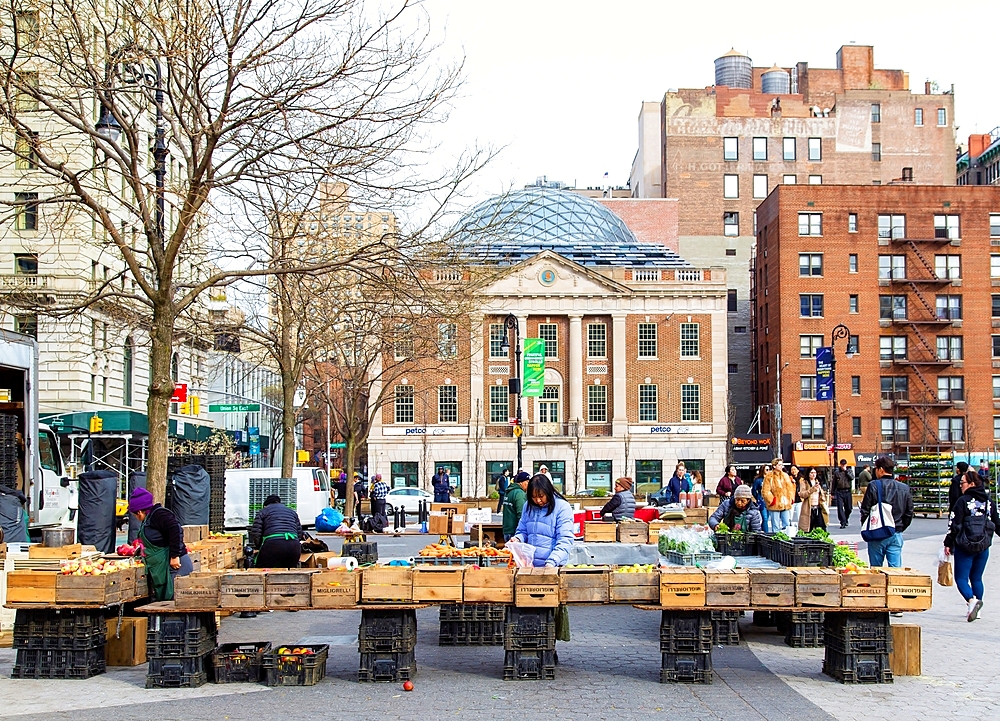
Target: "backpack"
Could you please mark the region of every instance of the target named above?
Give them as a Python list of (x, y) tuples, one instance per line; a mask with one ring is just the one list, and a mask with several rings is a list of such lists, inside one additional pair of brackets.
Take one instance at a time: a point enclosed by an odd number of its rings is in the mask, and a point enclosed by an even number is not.
[(877, 517), (874, 508), (869, 512), (869, 516), (862, 525), (861, 536), (867, 542), (883, 540), (890, 537), (896, 533), (891, 504), (883, 502), (882, 492), (883, 488), (882, 480), (873, 482), (877, 492), (877, 502), (878, 512)]
[(973, 555), (982, 552), (991, 546), (992, 538), (996, 528), (990, 517), (990, 501), (986, 501), (982, 508), (982, 515), (976, 515), (975, 511), (979, 509), (980, 504), (976, 503), (976, 509), (970, 509), (968, 513), (964, 518), (961, 527), (955, 537), (955, 544), (965, 552)]

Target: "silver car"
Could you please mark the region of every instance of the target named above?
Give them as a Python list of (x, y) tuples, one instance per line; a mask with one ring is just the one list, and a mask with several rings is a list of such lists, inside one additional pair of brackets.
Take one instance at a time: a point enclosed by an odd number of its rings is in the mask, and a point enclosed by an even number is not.
[(394, 513), (396, 508), (402, 506), (406, 513), (416, 515), (419, 510), (419, 505), (422, 500), (427, 502), (428, 508), (434, 497), (432, 493), (422, 489), (414, 487), (391, 488), (386, 499), (386, 514), (391, 517)]

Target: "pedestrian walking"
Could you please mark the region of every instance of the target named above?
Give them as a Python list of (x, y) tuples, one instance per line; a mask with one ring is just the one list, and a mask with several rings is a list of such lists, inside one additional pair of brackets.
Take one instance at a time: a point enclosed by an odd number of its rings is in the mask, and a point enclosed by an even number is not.
[(730, 497), (738, 486), (743, 484), (737, 473), (737, 469), (735, 465), (727, 466), (725, 475), (720, 479), (717, 485), (716, 492), (719, 497), (723, 499)]
[(784, 532), (789, 526), (790, 511), (795, 497), (795, 488), (789, 476), (783, 469), (783, 460), (779, 457), (773, 460), (770, 469), (765, 473), (762, 488), (762, 494), (769, 516), (770, 533)]
[(906, 484), (894, 479), (893, 474), (895, 463), (884, 455), (875, 461), (875, 479), (869, 485), (860, 506), (862, 529), (865, 529), (870, 514), (880, 514), (880, 503), (888, 504), (892, 510), (892, 533), (884, 538), (867, 541), (868, 545), (869, 562), (872, 567), (881, 566), (887, 563), (889, 567), (902, 567), (903, 533), (912, 522), (914, 509), (911, 488)]
[(983, 575), (989, 556), (989, 550), (995, 533), (1000, 534), (1000, 520), (995, 502), (991, 499), (988, 490), (977, 472), (969, 471), (960, 481), (962, 493), (951, 510), (949, 520), (949, 529), (944, 541), (945, 553), (955, 555), (955, 584), (967, 604), (967, 621), (971, 622), (977, 619), (983, 606), (984, 590)]
[(800, 490), (800, 481), (804, 481), (805, 479), (797, 465), (793, 464), (789, 467), (788, 474), (796, 490), (790, 514), (790, 524), (794, 525), (798, 524), (802, 503), (798, 495), (798, 490)]
[(807, 533), (818, 528), (826, 530), (829, 522), (829, 494), (822, 486), (818, 478), (817, 468), (809, 468), (807, 476), (798, 486), (798, 496), (801, 500), (801, 511), (798, 523), (799, 533)]
[(979, 477), (983, 480), (984, 486), (989, 487), (990, 473), (989, 465), (985, 459), (980, 459), (979, 464), (978, 472)]
[(860, 472), (856, 475), (856, 483), (857, 491), (863, 494), (872, 479), (872, 472), (869, 465), (865, 464)]
[(841, 528), (847, 528), (853, 508), (853, 471), (848, 467), (846, 459), (841, 459), (838, 467), (833, 470), (833, 491), (838, 513), (838, 518)]
[(961, 487), (962, 480), (969, 469), (968, 463), (961, 461), (955, 464), (956, 471), (951, 481), (949, 488), (949, 510), (954, 507), (955, 503), (962, 494)]

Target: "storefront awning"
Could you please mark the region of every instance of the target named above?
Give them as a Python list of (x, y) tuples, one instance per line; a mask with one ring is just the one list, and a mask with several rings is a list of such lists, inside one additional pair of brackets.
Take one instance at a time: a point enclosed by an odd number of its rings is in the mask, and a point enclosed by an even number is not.
[(842, 450), (836, 452), (837, 458), (837, 462), (839, 465), (840, 460), (846, 460), (848, 465), (852, 467), (857, 466), (857, 459), (853, 450)]
[(831, 454), (824, 450), (795, 450), (793, 453), (793, 464), (800, 468), (809, 467), (827, 467), (831, 465)]

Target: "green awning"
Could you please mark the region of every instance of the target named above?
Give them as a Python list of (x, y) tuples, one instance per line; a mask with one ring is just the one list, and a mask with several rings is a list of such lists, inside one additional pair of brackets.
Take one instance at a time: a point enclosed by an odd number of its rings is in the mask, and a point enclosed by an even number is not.
[[(83, 411), (60, 414), (44, 413), (40, 414), (40, 422), (50, 425), (55, 432), (61, 435), (68, 435), (74, 433), (88, 433), (90, 420), (95, 414), (103, 420), (103, 434), (111, 434), (133, 433), (144, 436), (148, 435), (148, 420), (146, 414), (134, 411)], [(215, 426), (191, 420), (184, 421), (184, 434), (177, 435), (177, 421), (171, 418), (168, 428), (170, 436), (193, 441), (202, 441), (207, 439)]]

